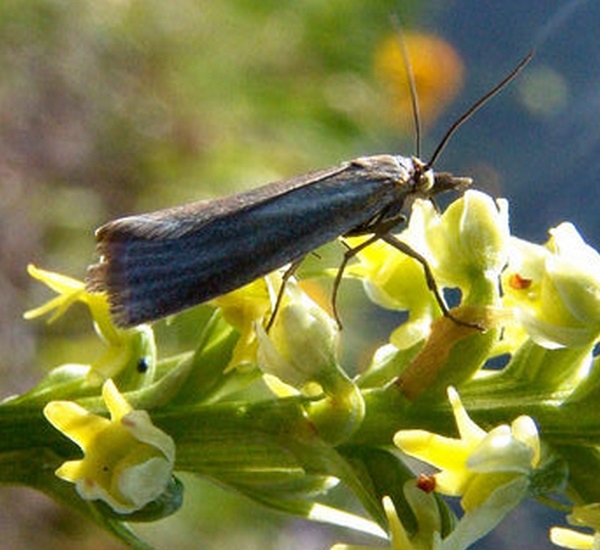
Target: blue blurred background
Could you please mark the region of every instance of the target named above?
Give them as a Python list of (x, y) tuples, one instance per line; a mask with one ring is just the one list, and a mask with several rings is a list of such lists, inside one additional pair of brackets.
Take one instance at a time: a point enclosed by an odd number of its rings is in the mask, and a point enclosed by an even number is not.
[[(232, 192), (378, 151), (408, 155), (415, 151), (409, 113), (397, 84), (405, 68), (384, 50), (395, 32), (389, 16), (401, 15), (426, 117), (425, 160), (452, 121), (499, 80), (533, 47), (537, 54), (522, 76), (461, 128), (437, 163), (439, 168), (475, 178), (477, 187), (509, 199), (513, 234), (543, 243), (548, 229), (564, 220), (572, 220), (592, 246), (600, 245), (600, 223), (595, 204), (600, 176), (600, 3), (590, 1), (523, 0), (519, 2), (350, 0), (264, 1), (155, 0), (4, 0), (0, 5), (0, 346), (1, 397), (25, 390), (50, 367), (68, 361), (83, 362), (97, 352), (84, 325), (75, 318), (50, 327), (21, 320), (22, 311), (47, 296), (26, 278), (25, 267), (30, 262), (80, 278), (94, 257), (93, 229), (112, 217)], [(202, 481), (194, 481), (182, 513), (145, 531), (158, 548), (318, 549), (348, 538), (346, 534), (267, 513), (256, 505)], [(25, 490), (4, 488), (0, 494), (0, 549), (122, 547), (41, 496)], [(499, 531), (476, 548), (551, 548), (546, 531), (554, 520), (541, 506), (531, 504), (516, 511)], [(441, 39), (443, 47), (427, 55), (425, 48)], [(422, 42), (411, 42), (412, 31), (420, 31)], [(74, 358), (73, 345), (84, 351)]]

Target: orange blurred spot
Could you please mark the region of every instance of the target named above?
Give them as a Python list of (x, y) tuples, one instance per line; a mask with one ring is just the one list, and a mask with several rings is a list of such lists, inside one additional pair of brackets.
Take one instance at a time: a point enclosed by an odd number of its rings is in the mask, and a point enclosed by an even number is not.
[[(447, 42), (441, 38), (430, 34), (414, 33), (405, 33), (404, 39), (416, 85), (420, 110), (421, 123), (424, 128), (431, 125), (461, 90), (464, 79), (464, 65), (458, 52)], [(392, 99), (395, 116), (399, 124), (407, 131), (412, 128), (413, 120), (410, 93), (404, 60), (398, 36), (394, 34), (386, 38), (375, 51), (374, 69), (377, 76), (388, 89)]]

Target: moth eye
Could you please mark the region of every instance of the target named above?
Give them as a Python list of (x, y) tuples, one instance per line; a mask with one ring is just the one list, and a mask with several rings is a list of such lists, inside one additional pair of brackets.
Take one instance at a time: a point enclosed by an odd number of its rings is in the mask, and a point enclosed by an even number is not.
[(420, 173), (419, 173), (416, 179), (416, 187), (417, 191), (422, 192), (426, 192), (433, 188), (435, 179), (434, 178), (433, 170), (429, 169), (425, 171)]

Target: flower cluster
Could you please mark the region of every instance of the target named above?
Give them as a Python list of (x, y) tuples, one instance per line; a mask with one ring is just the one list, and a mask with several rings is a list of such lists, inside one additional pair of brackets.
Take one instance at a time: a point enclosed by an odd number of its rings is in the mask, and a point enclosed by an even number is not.
[[(360, 280), (372, 301), (388, 309), (408, 311), (407, 320), (394, 329), (366, 368), (349, 371), (340, 352), (341, 333), (332, 315), (304, 290), (302, 282), (277, 272), (199, 307), (187, 319), (197, 330), (180, 329), (183, 348), (159, 358), (160, 335), (179, 330), (178, 321), (157, 330), (147, 325), (124, 329), (113, 324), (105, 295), (87, 291), (83, 282), (30, 266), (30, 274), (59, 294), (25, 315), (28, 319), (51, 313), (53, 322), (77, 302), (86, 305), (105, 352), (89, 364), (68, 363), (51, 371), (35, 389), (0, 404), (0, 411), (13, 422), (26, 422), (5, 441), (5, 451), (23, 450), (34, 433), (35, 449), (46, 448), (56, 466), (45, 469), (38, 486), (77, 508), (81, 499), (94, 503), (92, 519), (117, 516), (119, 521), (161, 517), (176, 510), (182, 493), (172, 492), (175, 471), (187, 471), (213, 479), (275, 509), (385, 537), (393, 550), (464, 550), (491, 531), (525, 498), (562, 493), (570, 498), (568, 522), (594, 530), (589, 534), (555, 526), (550, 533), (551, 541), (566, 548), (598, 548), (600, 487), (587, 472), (600, 467), (600, 416), (596, 412), (600, 381), (600, 365), (593, 350), (600, 337), (600, 257), (567, 222), (552, 229), (546, 245), (532, 244), (510, 235), (507, 202), (470, 190), (441, 213), (428, 201), (415, 201), (408, 227), (395, 237), (416, 253), (417, 260), (381, 240), (361, 250), (344, 274)], [(351, 490), (370, 518), (359, 517), (321, 502), (322, 496), (338, 481)], [(405, 464), (407, 457), (427, 463), (420, 478)], [(432, 292), (433, 283), (450, 302), (448, 317)], [(458, 519), (443, 499), (459, 498), (461, 511)], [(51, 471), (76, 488), (68, 498)], [(500, 369), (489, 367), (499, 356), (509, 357)], [(345, 239), (351, 248), (364, 242), (363, 236)], [(76, 443), (83, 454), (79, 459), (65, 437)], [(120, 537), (135, 545), (136, 540), (115, 527)], [(423, 259), (431, 271), (433, 282), (424, 276)], [(37, 476), (23, 469), (23, 484)], [(334, 550), (367, 548), (337, 544)]]

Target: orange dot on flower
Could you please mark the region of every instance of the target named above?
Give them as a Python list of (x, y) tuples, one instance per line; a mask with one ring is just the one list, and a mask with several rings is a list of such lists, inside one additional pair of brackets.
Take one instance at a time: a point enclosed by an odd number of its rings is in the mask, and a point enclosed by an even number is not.
[(417, 482), (417, 487), (426, 493), (430, 493), (434, 491), (436, 486), (436, 481), (434, 476), (421, 473), (418, 475)]
[(517, 273), (515, 273), (510, 275), (508, 282), (511, 288), (518, 290), (523, 290), (528, 288), (532, 285), (532, 280), (523, 277)]

